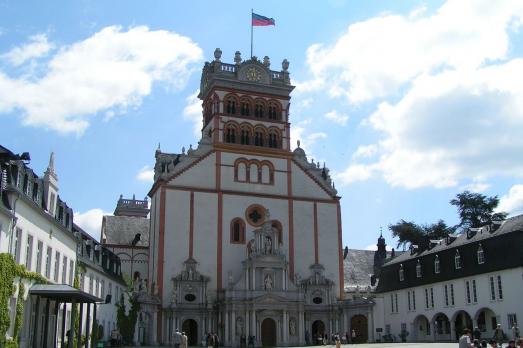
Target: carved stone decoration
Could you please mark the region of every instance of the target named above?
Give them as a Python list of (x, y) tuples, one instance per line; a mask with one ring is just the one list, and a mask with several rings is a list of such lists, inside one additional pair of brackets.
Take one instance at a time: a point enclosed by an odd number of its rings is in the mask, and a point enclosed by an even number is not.
[(267, 290), (272, 290), (273, 288), (273, 280), (271, 275), (270, 274), (266, 274), (264, 278), (264, 289)]
[(238, 317), (236, 320), (236, 334), (239, 335), (243, 335), (244, 333), (244, 324), (243, 319), (242, 317)]
[(268, 69), (270, 66), (270, 58), (267, 56), (266, 55), (263, 59), (263, 65), (267, 67)]
[(272, 241), (270, 237), (268, 236), (265, 238), (264, 247), (265, 254), (271, 254), (272, 252)]
[(234, 61), (236, 65), (240, 65), (242, 60), (241, 58), (241, 54), (240, 51), (237, 51), (235, 52)]
[(291, 336), (295, 336), (296, 334), (296, 320), (293, 316), (289, 321), (289, 333)]
[(220, 48), (216, 48), (214, 52), (214, 56), (216, 61), (220, 61), (222, 53), (222, 50)]
[(286, 59), (285, 58), (282, 62), (282, 70), (285, 72), (287, 72), (289, 67), (289, 63), (290, 64), (288, 60)]

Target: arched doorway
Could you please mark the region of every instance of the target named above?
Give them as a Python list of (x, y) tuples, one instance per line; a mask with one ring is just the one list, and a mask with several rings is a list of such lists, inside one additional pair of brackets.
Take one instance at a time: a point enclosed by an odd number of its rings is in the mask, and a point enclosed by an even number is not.
[(188, 319), (183, 322), (182, 327), (182, 332), (185, 332), (186, 337), (187, 335), (188, 346), (197, 346), (199, 345), (198, 340), (198, 325), (196, 321), (192, 319)]
[(454, 315), (454, 319), (455, 327), (454, 338), (459, 341), (459, 338), (462, 334), (464, 329), (467, 328), (471, 330), (472, 332), (473, 328), (472, 325), (472, 320), (469, 314), (465, 311), (462, 310), (457, 312)]
[(475, 318), (479, 329), (481, 332), (481, 338), (488, 337), (493, 337), (497, 324), (497, 320), (496, 315), (491, 309), (487, 308), (482, 308), (476, 312)]
[[(368, 340), (368, 324), (367, 317), (361, 314), (357, 314), (359, 315), (354, 315), (351, 319), (351, 329), (350, 334), (352, 339), (352, 343), (366, 343)], [(355, 338), (352, 338), (352, 330), (356, 331), (355, 332)]]
[(313, 322), (312, 327), (312, 343), (314, 344), (318, 344), (320, 343), (319, 338), (323, 339), (324, 337), (325, 331), (325, 327), (324, 323), (320, 320), (317, 320)]
[(264, 319), (261, 325), (261, 336), (262, 346), (267, 347), (272, 347), (276, 346), (276, 324), (274, 320), (269, 318), (265, 318), (267, 319)]
[(434, 337), (435, 341), (450, 341), (451, 339), (450, 319), (443, 313), (437, 313), (434, 317), (433, 321), (434, 325)]
[(414, 319), (413, 326), (413, 340), (416, 341), (431, 341), (432, 339), (431, 330), (431, 326), (429, 321), (427, 317), (423, 315), (419, 315)]

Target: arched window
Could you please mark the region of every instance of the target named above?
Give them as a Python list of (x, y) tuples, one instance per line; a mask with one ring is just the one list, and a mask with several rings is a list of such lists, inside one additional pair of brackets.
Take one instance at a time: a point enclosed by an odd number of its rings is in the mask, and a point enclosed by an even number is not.
[(438, 255), (435, 256), (434, 265), (434, 272), (435, 274), (439, 274), (440, 272), (440, 261)]
[(416, 276), (417, 278), (421, 278), (422, 276), (422, 272), (420, 260), (418, 258), (416, 266)]
[(271, 182), (271, 169), (268, 164), (263, 164), (261, 168), (261, 183), (266, 184), (270, 184)]
[(251, 163), (249, 167), (249, 181), (252, 183), (257, 183), (259, 182), (258, 169), (259, 169), (257, 164), (253, 163)]
[(279, 131), (275, 129), (271, 129), (268, 138), (268, 146), (272, 148), (278, 148), (280, 147), (280, 143), (279, 138), (280, 138)]
[(231, 221), (230, 232), (230, 242), (233, 244), (244, 244), (245, 242), (245, 225), (244, 221), (240, 218), (236, 218)]
[(237, 106), (237, 100), (234, 96), (230, 95), (225, 98), (225, 109), (227, 114), (235, 115), (236, 114)]
[(268, 118), (272, 120), (281, 120), (281, 113), (280, 108), (277, 102), (272, 101), (269, 103), (268, 110)]
[(456, 250), (455, 258), (454, 262), (455, 260), (455, 269), (461, 269), (462, 265), (461, 262), (461, 257), (459, 253), (459, 250)]
[(247, 98), (242, 98), (240, 101), (240, 114), (243, 116), (250, 116), (252, 112), (251, 110), (252, 106), (251, 105), (251, 101)]
[(234, 125), (230, 124), (225, 127), (225, 142), (230, 143), (236, 143), (236, 128)]
[(485, 260), (484, 251), (481, 244), (479, 244), (477, 252), (477, 260), (478, 264), (484, 264)]
[(404, 281), (404, 271), (403, 266), (404, 265), (400, 264), (399, 275), (399, 279), (400, 281)]
[(259, 127), (255, 129), (254, 134), (254, 145), (257, 146), (264, 146), (265, 142), (265, 133), (263, 129), (264, 128)]
[(248, 145), (251, 143), (252, 133), (251, 129), (247, 126), (243, 126), (241, 127), (240, 136), (240, 143), (244, 145)]
[(236, 177), (238, 181), (242, 182), (246, 182), (247, 180), (247, 167), (246, 163), (242, 162), (241, 162), (237, 164), (236, 171)]
[(257, 100), (255, 103), (254, 116), (258, 118), (263, 118), (265, 115), (265, 103), (261, 100)]

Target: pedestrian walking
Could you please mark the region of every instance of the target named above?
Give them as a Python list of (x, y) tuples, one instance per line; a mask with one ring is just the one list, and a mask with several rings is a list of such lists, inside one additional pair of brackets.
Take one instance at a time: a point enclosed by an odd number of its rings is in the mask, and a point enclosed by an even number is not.
[(174, 347), (177, 348), (181, 348), (182, 340), (182, 336), (178, 329), (176, 329), (174, 335), (173, 339)]
[(505, 339), (505, 335), (501, 327), (501, 324), (497, 324), (497, 326), (494, 332), (494, 337), (492, 338), (502, 346)]
[(182, 339), (181, 348), (188, 348), (188, 338), (185, 333), (186, 332), (182, 332)]
[(471, 336), (470, 331), (467, 327), (466, 329), (464, 329), (463, 333), (459, 340), (459, 348), (473, 348), (474, 346), (471, 342)]

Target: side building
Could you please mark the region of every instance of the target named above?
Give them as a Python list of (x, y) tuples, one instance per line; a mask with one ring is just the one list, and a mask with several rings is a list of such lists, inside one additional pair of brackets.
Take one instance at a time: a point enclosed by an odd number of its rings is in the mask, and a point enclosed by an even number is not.
[(482, 338), (491, 338), (498, 323), (509, 338), (512, 334), (511, 329), (523, 316), (523, 308), (520, 297), (523, 292), (523, 254), (521, 250), (523, 243), (523, 214), (480, 228), (472, 228), (457, 236), (449, 236), (444, 240), (432, 241), (427, 249), (420, 249), (414, 246), (408, 251), (385, 263), (382, 268), (376, 292), (375, 318), (383, 318), (385, 322), (374, 324), (381, 327), (386, 338), (409, 341), (456, 341), (464, 328), (479, 328)]
[[(7, 339), (19, 340), (20, 347), (49, 347), (62, 346), (66, 341), (75, 317), (75, 310), (71, 304), (75, 300), (82, 316), (80, 323), (83, 335), (89, 336), (95, 320), (104, 327), (102, 337), (106, 341), (110, 332), (116, 325), (116, 308), (114, 304), (125, 287), (121, 274), (120, 260), (115, 254), (99, 245), (94, 239), (73, 223), (73, 211), (59, 196), (58, 176), (55, 171), (55, 155), (51, 154), (47, 169), (41, 179), (28, 165), (29, 154), (16, 155), (4, 147), (0, 146), (0, 171), (1, 175), (0, 196), (0, 252), (4, 258), (5, 254), (11, 254), (16, 264), (24, 266), (29, 273), (20, 280), (18, 276), (13, 280), (16, 290), (9, 298), (7, 303), (9, 312), (10, 326), (6, 333)], [(16, 328), (17, 308), (23, 308), (20, 326)], [(112, 304), (103, 304), (102, 298), (106, 294), (114, 294), (111, 299)], [(73, 288), (77, 276), (80, 282), (80, 290)], [(20, 295), (20, 289), (25, 291)]]

